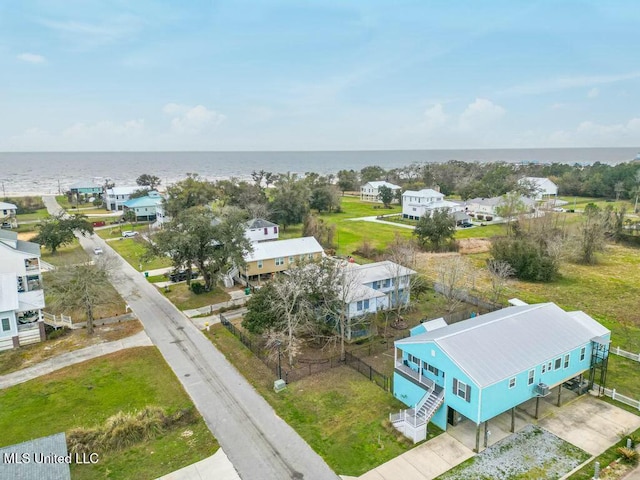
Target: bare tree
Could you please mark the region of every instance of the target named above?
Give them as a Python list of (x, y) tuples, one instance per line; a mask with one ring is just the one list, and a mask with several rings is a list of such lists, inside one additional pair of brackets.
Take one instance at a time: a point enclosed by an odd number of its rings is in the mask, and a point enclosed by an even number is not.
[(124, 305), (123, 300), (112, 287), (110, 278), (115, 272), (113, 259), (105, 255), (94, 262), (74, 265), (67, 265), (55, 270), (49, 283), (48, 295), (51, 297), (50, 304), (58, 310), (70, 309), (84, 311), (86, 319), (86, 328), (89, 335), (93, 334), (93, 327), (96, 311), (99, 307), (110, 305)]
[(490, 259), (487, 263), (487, 268), (491, 282), (492, 292), (492, 302), (498, 302), (500, 297), (506, 289), (509, 280), (515, 273), (515, 271), (507, 261)]
[(470, 288), (470, 272), (472, 267), (466, 259), (459, 255), (453, 255), (445, 258), (440, 261), (437, 267), (437, 277), (442, 289), (442, 293), (447, 300), (447, 308), (449, 312), (453, 312), (463, 301), (462, 294)]
[(500, 203), (495, 209), (497, 215), (505, 219), (506, 221), (506, 225), (507, 235), (511, 235), (513, 230), (512, 226), (515, 218), (526, 211), (526, 207), (519, 193), (517, 192), (511, 192), (502, 196)]

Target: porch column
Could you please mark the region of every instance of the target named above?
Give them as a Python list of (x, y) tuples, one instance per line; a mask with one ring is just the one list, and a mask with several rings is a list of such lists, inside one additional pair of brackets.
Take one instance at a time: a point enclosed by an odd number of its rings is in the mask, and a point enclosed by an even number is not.
[(17, 348), (20, 346), (19, 337), (18, 335), (12, 337), (12, 342), (13, 348)]
[(484, 447), (486, 448), (488, 445), (488, 440), (489, 432), (488, 427), (489, 423), (487, 420), (484, 424)]
[(511, 412), (511, 432), (514, 433), (515, 431), (515, 407), (512, 407)]
[(396, 346), (394, 344), (394, 368), (395, 368), (398, 362), (398, 360), (397, 351), (398, 351)]
[(474, 451), (477, 453), (479, 453), (480, 440), (480, 434), (481, 424), (478, 424), (476, 430), (476, 442)]
[(558, 388), (559, 388), (558, 392), (557, 405), (559, 408), (561, 405), (561, 400), (562, 384), (560, 384)]
[(423, 362), (420, 358), (419, 365), (419, 376), (418, 380), (421, 384), (422, 382), (422, 376)]
[(534, 414), (535, 419), (538, 419), (539, 408), (539, 404), (540, 398), (541, 397), (537, 396), (536, 399), (535, 416)]
[(40, 341), (45, 341), (46, 339), (46, 335), (44, 322), (43, 321), (39, 321), (38, 324), (40, 337)]

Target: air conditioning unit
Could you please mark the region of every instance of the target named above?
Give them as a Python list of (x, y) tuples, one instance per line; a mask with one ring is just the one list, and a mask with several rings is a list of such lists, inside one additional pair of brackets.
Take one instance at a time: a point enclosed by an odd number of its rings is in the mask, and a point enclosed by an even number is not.
[(547, 384), (543, 383), (539, 383), (537, 386), (537, 394), (540, 396), (544, 397), (548, 395), (549, 395), (550, 391), (549, 387)]

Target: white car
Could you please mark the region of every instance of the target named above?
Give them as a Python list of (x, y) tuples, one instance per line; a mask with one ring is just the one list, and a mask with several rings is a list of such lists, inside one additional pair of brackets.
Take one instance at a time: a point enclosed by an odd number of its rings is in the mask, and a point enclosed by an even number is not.
[(93, 249), (93, 253), (96, 255), (100, 255), (103, 254), (103, 251), (101, 247), (96, 247)]
[(123, 231), (122, 233), (122, 237), (128, 238), (129, 237), (134, 237), (138, 235), (138, 232), (136, 231)]

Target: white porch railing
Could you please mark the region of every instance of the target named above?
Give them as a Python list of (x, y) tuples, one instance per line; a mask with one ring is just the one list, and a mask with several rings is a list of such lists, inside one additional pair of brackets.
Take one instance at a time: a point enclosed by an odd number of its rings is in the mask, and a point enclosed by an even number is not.
[(416, 443), (426, 439), (427, 431), (427, 424), (444, 401), (444, 389), (439, 389), (438, 391), (432, 390), (426, 392), (413, 408), (390, 414), (390, 421), (394, 427), (404, 435), (411, 439)]
[(409, 376), (420, 383), (425, 386), (430, 390), (434, 390), (436, 385), (432, 380), (425, 376), (421, 374), (419, 370), (417, 371), (413, 369), (406, 363), (400, 360), (396, 360), (395, 365), (395, 369)]
[(64, 327), (73, 328), (73, 323), (71, 317), (63, 314), (58, 315), (54, 315), (47, 312), (42, 312), (43, 316), (43, 320), (45, 324), (49, 325), (56, 328), (60, 327)]

